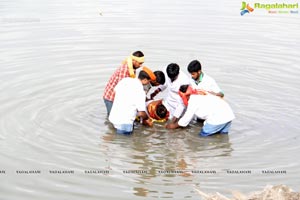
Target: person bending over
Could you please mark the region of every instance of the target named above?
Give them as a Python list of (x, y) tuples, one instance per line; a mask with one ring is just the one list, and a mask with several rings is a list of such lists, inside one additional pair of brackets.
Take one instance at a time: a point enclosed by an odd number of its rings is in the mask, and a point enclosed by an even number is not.
[(205, 94), (201, 93), (199, 94), (195, 94), (193, 89), (188, 85), (184, 85), (179, 88), (179, 93), (181, 97), (187, 106), (186, 112), (178, 121), (173, 123), (167, 124), (166, 128), (173, 129), (180, 127), (186, 127), (194, 117), (194, 115), (199, 118), (204, 120), (204, 124), (201, 131), (200, 130), (200, 135), (205, 136), (209, 136), (218, 133), (224, 134), (228, 134), (232, 121), (235, 117), (233, 112), (231, 108), (227, 102), (223, 99), (217, 96), (213, 95), (209, 93)]
[(148, 112), (149, 119), (148, 119), (144, 122), (150, 126), (154, 125), (153, 124), (153, 122), (164, 122), (168, 120), (169, 114), (169, 113), (165, 106), (163, 105), (162, 100), (154, 100), (150, 102), (149, 102), (147, 106), (147, 114)]
[(151, 77), (155, 77), (154, 73), (148, 68), (143, 68), (139, 74), (137, 79), (135, 78), (123, 78), (116, 86), (114, 90), (115, 94), (114, 102), (109, 116), (109, 120), (113, 125), (116, 129), (117, 133), (124, 134), (131, 134), (133, 131), (133, 125), (135, 118), (140, 116), (141, 120), (147, 120), (148, 117), (146, 112), (145, 103), (146, 95), (142, 86), (150, 83)]

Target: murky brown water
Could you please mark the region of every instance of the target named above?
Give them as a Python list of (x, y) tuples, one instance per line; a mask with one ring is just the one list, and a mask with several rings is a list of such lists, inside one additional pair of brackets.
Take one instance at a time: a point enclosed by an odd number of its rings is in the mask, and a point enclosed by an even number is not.
[[(169, 198), (174, 199), (200, 199), (194, 188), (207, 192), (218, 192), (226, 194), (233, 190), (247, 192), (260, 189), (267, 185), (286, 184), (295, 190), (299, 190), (299, 135), (300, 131), (299, 84), (300, 42), (299, 14), (271, 15), (257, 10), (245, 16), (240, 16), (240, 2), (165, 1), (80, 1), (21, 1), (0, 1), (0, 78), (1, 82), (0, 113), (0, 199), (143, 199)], [(103, 89), (109, 77), (124, 58), (136, 50), (142, 50), (146, 56), (145, 65), (155, 70), (163, 68), (171, 62), (177, 62), (185, 72), (187, 64), (194, 59), (200, 59), (204, 71), (216, 79), (223, 90), (236, 115), (229, 136), (198, 137), (199, 125), (193, 125), (187, 129), (171, 131), (158, 124), (151, 128), (139, 127), (131, 137), (116, 135), (106, 119), (106, 113), (102, 98)], [(88, 170), (103, 170), (98, 174), (90, 174)], [(141, 170), (137, 174), (130, 170)], [(36, 174), (25, 174), (32, 171)]]

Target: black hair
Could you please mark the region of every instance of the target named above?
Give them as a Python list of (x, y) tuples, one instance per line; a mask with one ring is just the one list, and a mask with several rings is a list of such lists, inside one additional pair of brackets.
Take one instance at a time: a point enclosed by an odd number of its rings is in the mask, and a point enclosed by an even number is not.
[(165, 118), (168, 112), (165, 106), (161, 104), (156, 107), (156, 112), (157, 116), (159, 116), (161, 118)]
[(179, 72), (180, 68), (178, 64), (174, 63), (172, 63), (168, 65), (166, 70), (167, 72), (168, 77), (170, 78), (172, 82), (174, 81), (179, 74)]
[(132, 55), (138, 57), (143, 57), (144, 56), (143, 52), (139, 51), (135, 51)]
[(156, 82), (162, 85), (165, 83), (165, 76), (163, 72), (158, 70), (159, 71), (154, 71), (154, 73), (156, 77)]
[(179, 91), (183, 92), (184, 94), (186, 92), (189, 86), (190, 85), (181, 85), (179, 89)]
[(150, 80), (151, 79), (147, 72), (146, 72), (142, 70), (139, 72), (138, 78), (141, 80), (145, 79)]
[(198, 72), (200, 69), (201, 71), (201, 64), (198, 60), (194, 60), (190, 62), (187, 68), (187, 69), (189, 73)]

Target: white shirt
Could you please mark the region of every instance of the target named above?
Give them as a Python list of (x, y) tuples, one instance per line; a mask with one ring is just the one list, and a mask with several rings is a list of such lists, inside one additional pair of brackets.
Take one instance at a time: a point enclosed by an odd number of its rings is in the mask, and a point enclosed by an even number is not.
[(223, 99), (217, 96), (208, 94), (206, 95), (191, 95), (189, 100), (188, 103), (187, 109), (185, 113), (181, 119), (178, 122), (179, 125), (184, 127), (188, 125), (191, 120), (193, 119), (194, 115), (206, 121), (204, 122), (207, 123), (211, 125), (218, 125), (226, 123), (233, 120), (235, 117), (231, 108), (227, 102)]
[(115, 97), (111, 111), (109, 117), (109, 121), (114, 124), (114, 126), (122, 124), (133, 124), (134, 121), (136, 117), (137, 112), (140, 111), (145, 111), (145, 97), (146, 99), (145, 93), (143, 89), (143, 86), (140, 80), (136, 78), (132, 78), (126, 77), (121, 80), (116, 86), (114, 90), (115, 90)]
[(170, 118), (174, 117), (179, 118), (182, 114), (185, 108), (185, 107), (181, 98), (178, 93), (179, 91), (180, 86), (183, 85), (191, 84), (189, 77), (180, 70), (178, 77), (175, 81), (171, 82), (170, 78), (168, 76), (166, 79), (166, 83), (165, 83), (167, 91), (167, 94), (163, 101), (163, 105), (166, 107), (170, 114)]
[(214, 79), (206, 74), (205, 75), (202, 71), (203, 76), (201, 82), (197, 84), (196, 85), (194, 78), (193, 80), (192, 87), (196, 89), (202, 89), (207, 91), (211, 91), (217, 93), (221, 92), (221, 91), (220, 87), (219, 87)]

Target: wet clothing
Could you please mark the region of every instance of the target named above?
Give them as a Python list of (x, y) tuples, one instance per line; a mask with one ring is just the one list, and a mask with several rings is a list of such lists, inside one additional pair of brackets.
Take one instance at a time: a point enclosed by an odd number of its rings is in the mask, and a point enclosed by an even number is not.
[(205, 120), (204, 125), (202, 129), (204, 133), (201, 135), (210, 135), (219, 132), (228, 132), (230, 127), (228, 123), (232, 121), (235, 117), (233, 112), (231, 108), (227, 102), (223, 99), (217, 96), (208, 94), (206, 95), (191, 95), (188, 104), (186, 111), (182, 118), (178, 121), (178, 125), (183, 127), (187, 126), (194, 117), (195, 116), (198, 118)]
[(232, 122), (231, 121), (223, 124), (217, 125), (211, 125), (207, 123), (203, 126), (201, 132), (200, 130), (200, 135), (204, 136), (208, 136), (213, 134), (215, 133), (228, 134)]
[(103, 99), (106, 107), (107, 112), (107, 116), (109, 116), (113, 103), (113, 101), (110, 101), (106, 99)]
[(121, 80), (116, 86), (114, 90), (115, 90), (115, 97), (114, 101), (109, 117), (109, 121), (113, 124), (117, 131), (132, 132), (133, 128), (129, 129), (129, 125), (133, 125), (136, 115), (138, 111), (145, 111), (145, 100), (146, 96), (144, 91), (143, 86), (140, 80), (136, 78), (132, 78), (126, 77)]

